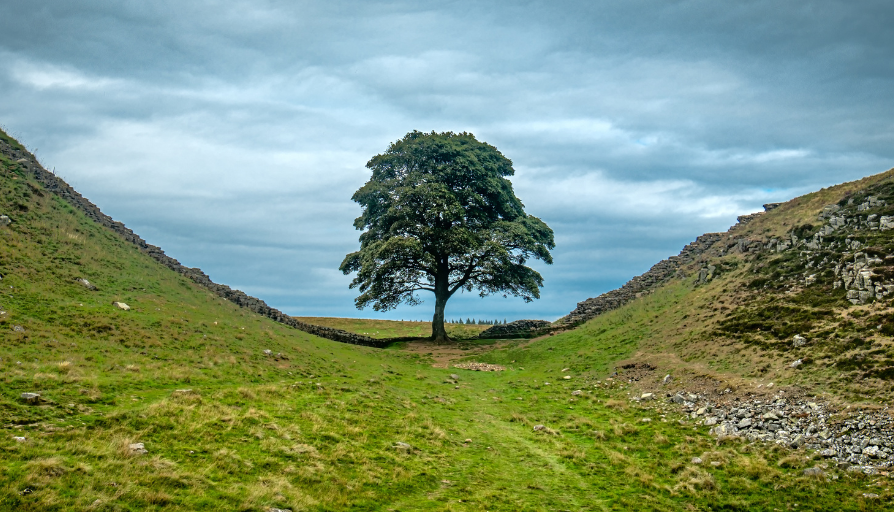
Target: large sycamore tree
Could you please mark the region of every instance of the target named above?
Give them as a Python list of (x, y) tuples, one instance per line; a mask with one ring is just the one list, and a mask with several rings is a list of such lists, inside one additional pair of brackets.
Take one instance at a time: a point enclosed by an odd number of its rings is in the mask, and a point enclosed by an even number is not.
[(360, 250), (347, 255), (339, 268), (344, 274), (357, 273), (350, 286), (361, 292), (354, 302), (359, 310), (370, 305), (377, 311), (387, 311), (403, 303), (414, 305), (421, 303), (418, 291), (432, 292), (436, 300), (432, 326), (432, 339), (438, 342), (449, 342), (444, 325), (446, 303), (457, 291), (477, 289), (482, 297), (496, 293), (521, 297), (527, 302), (539, 297), (542, 276), (526, 264), (531, 257), (552, 264), (550, 250), (555, 247), (553, 231), (541, 220), (525, 213), (523, 204), (515, 195), (508, 177), (514, 174), (512, 163), (494, 147), (478, 140), (470, 133), (425, 133), (414, 131), (390, 145), (384, 153), (374, 156), (366, 165), (372, 172), (372, 178), (353, 195), (353, 200), (361, 205), (363, 214), (355, 220), (354, 226), (363, 232), (360, 237)]

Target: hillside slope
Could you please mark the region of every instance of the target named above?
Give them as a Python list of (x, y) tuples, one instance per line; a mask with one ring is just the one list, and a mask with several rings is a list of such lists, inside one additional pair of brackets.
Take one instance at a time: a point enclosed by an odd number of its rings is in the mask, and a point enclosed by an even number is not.
[[(683, 305), (670, 315), (678, 321), (643, 338), (639, 357), (644, 360), (679, 359), (741, 376), (795, 384), (829, 393), (843, 399), (889, 404), (894, 368), (894, 307), (894, 170), (860, 180), (831, 187), (770, 207), (769, 211), (740, 218), (740, 222), (725, 233), (705, 235), (677, 257), (664, 261), (620, 290), (580, 303), (564, 320), (587, 320), (635, 299), (632, 292), (618, 293), (633, 287), (639, 297), (687, 280), (694, 284)], [(626, 300), (617, 305), (619, 294)]]
[[(655, 402), (647, 408), (628, 401), (629, 383), (606, 377), (620, 361), (637, 355), (657, 325), (672, 328), (671, 308), (683, 308), (692, 291), (691, 282), (677, 282), (566, 334), (504, 348), (488, 356), (505, 362), (503, 371), (485, 372), (433, 368), (425, 355), (337, 343), (308, 334), (239, 306), (158, 261), (119, 231), (88, 215), (8, 158), (0, 158), (0, 213), (12, 221), (0, 229), (0, 505), (0, 510), (382, 510), (772, 510), (798, 503), (805, 509), (866, 510), (891, 496), (885, 488), (865, 489), (880, 478), (836, 469), (807, 453), (753, 445), (732, 438), (718, 443), (708, 430), (670, 403)], [(131, 310), (118, 309), (112, 302), (125, 302)], [(803, 470), (826, 465), (821, 474)]]

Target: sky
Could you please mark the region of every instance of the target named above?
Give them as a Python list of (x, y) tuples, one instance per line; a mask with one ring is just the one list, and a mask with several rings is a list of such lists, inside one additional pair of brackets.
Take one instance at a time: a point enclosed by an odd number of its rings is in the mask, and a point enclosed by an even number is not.
[(350, 279), (336, 270), (346, 254), (360, 248), (353, 220), (361, 212), (350, 196), (371, 177), (365, 162), (410, 131), (468, 131), (497, 148), (514, 163), (513, 187), (529, 213), (543, 219), (555, 232), (554, 264), (531, 263), (545, 277), (540, 301), (458, 294), (447, 303), (447, 318), (556, 319), (571, 311), (577, 303), (621, 285), (706, 232), (726, 231), (741, 214), (827, 186), (894, 168), (894, 4), (889, 1), (518, 1), (156, 1), (4, 0), (0, 31), (0, 125), (37, 155), (39, 160), (112, 216), (186, 265), (203, 269), (213, 280), (241, 289), (292, 315), (431, 320), (434, 300), (384, 313), (354, 308)]

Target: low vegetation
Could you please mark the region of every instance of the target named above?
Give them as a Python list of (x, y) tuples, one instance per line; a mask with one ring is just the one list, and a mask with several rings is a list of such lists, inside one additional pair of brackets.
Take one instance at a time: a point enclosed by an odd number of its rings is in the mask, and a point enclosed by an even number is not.
[[(0, 212), (13, 218), (0, 234), (0, 360), (0, 510), (192, 511), (197, 510), (491, 510), (873, 510), (892, 497), (885, 480), (826, 467), (824, 477), (805, 475), (803, 469), (824, 464), (807, 453), (709, 437), (707, 429), (662, 403), (646, 410), (628, 400), (634, 383), (609, 378), (623, 361), (674, 349), (693, 361), (708, 359), (685, 341), (720, 324), (707, 302), (720, 282), (694, 288), (692, 280), (678, 281), (621, 309), (599, 317), (576, 330), (541, 339), (494, 342), (494, 350), (476, 359), (505, 366), (504, 372), (477, 372), (433, 367), (428, 356), (407, 350), (379, 350), (330, 342), (284, 326), (238, 308), (169, 270), (33, 184), (9, 160), (0, 163)], [(414, 322), (364, 322), (333, 318), (331, 326), (370, 334), (413, 335)], [(40, 393), (39, 403), (25, 403), (21, 393)], [(717, 356), (717, 368), (733, 360), (731, 351)], [(114, 307), (112, 302), (128, 303), (129, 312)], [(485, 326), (455, 325), (472, 332)]]

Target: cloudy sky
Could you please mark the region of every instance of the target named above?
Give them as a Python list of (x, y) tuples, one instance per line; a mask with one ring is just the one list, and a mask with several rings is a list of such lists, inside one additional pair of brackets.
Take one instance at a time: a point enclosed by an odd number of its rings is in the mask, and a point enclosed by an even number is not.
[(470, 131), (514, 161), (513, 185), (530, 213), (543, 219), (556, 231), (555, 265), (535, 265), (546, 278), (541, 300), (529, 304), (501, 297), (455, 296), (448, 305), (447, 317), (556, 319), (578, 302), (618, 286), (703, 233), (726, 230), (740, 214), (829, 185), (880, 172), (894, 166), (894, 5), (889, 1), (501, 1), (168, 1), (4, 0), (0, 26), (0, 125), (27, 145), (43, 163), (110, 214), (183, 263), (204, 269), (213, 279), (241, 289), (290, 314), (430, 319), (433, 301), (384, 314), (354, 309), (350, 278), (336, 271), (343, 257), (359, 246), (352, 221), (360, 212), (350, 195), (368, 179), (367, 161), (410, 130)]

